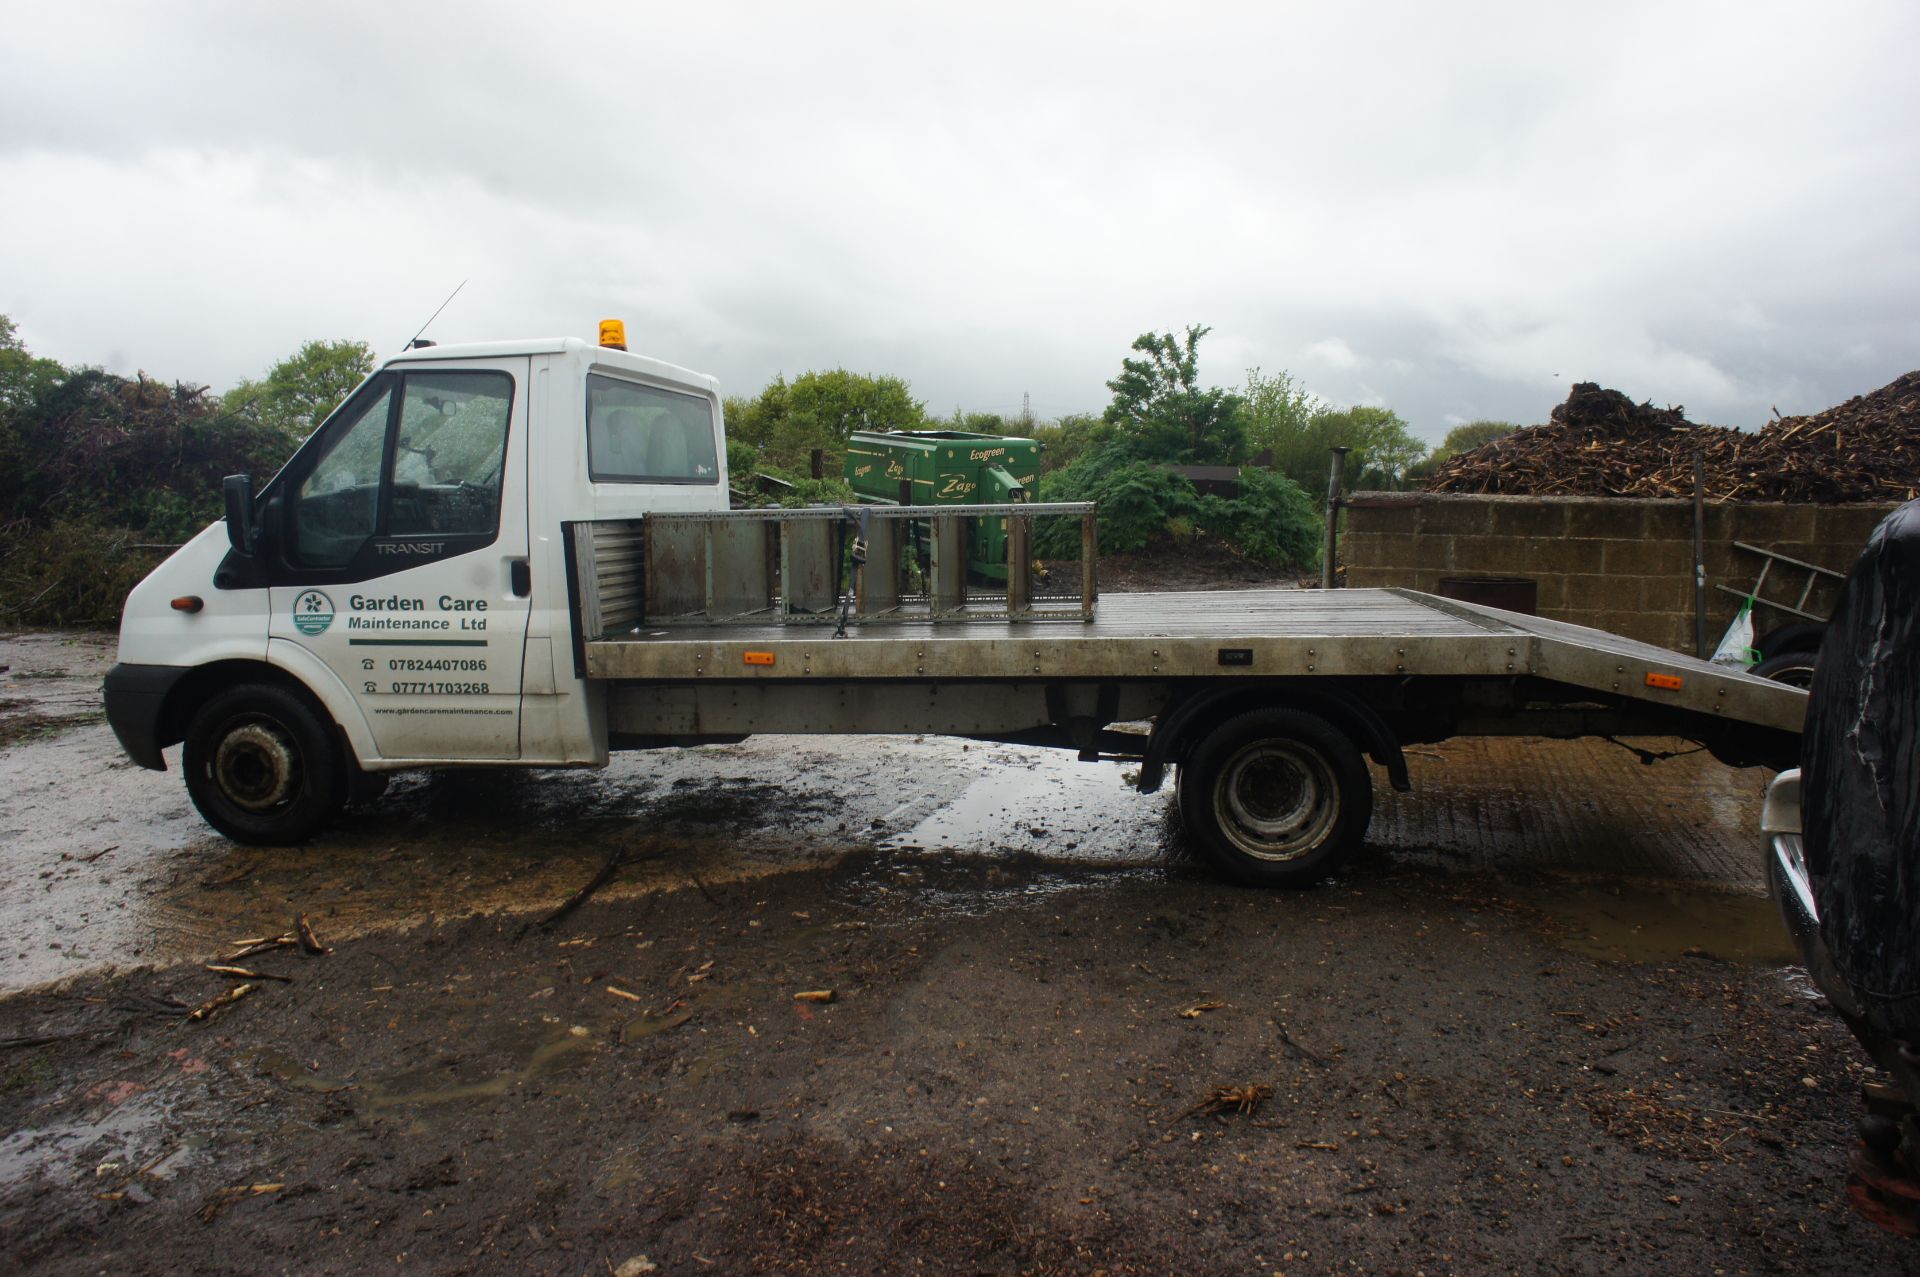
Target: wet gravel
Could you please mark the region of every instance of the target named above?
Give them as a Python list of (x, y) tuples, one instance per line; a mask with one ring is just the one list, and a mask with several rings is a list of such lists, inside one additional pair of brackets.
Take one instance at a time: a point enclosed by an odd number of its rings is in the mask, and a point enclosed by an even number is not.
[[(1057, 1273), (1904, 1272), (1916, 1253), (1850, 1214), (1841, 1187), (1863, 1057), (1795, 971), (1768, 903), (1754, 896), (1758, 777), (1683, 758), (1649, 770), (1607, 746), (1469, 741), (1415, 753), (1416, 799), (1383, 798), (1367, 854), (1340, 882), (1298, 894), (1222, 888), (1182, 855), (1164, 797), (1133, 795), (1119, 766), (961, 742), (787, 739), (620, 759), (607, 772), (410, 777), (307, 850), (244, 850), (208, 834), (187, 806), (176, 776), (127, 768), (85, 701), (111, 649), (70, 635), (0, 639), (0, 695), (45, 718), (0, 750), (0, 935), (0, 1249), (14, 1271), (262, 1273), (898, 1272)], [(246, 959), (254, 991), (200, 1022), (183, 1015), (237, 982), (202, 969), (239, 939), (280, 933), (305, 913), (332, 954), (276, 949)], [(618, 851), (635, 862), (552, 930), (532, 927)], [(1262, 1097), (1252, 1112), (1205, 1113), (1217, 1087)]]
[[(1391, 867), (1305, 894), (1228, 891), (1194, 873), (1061, 872), (1032, 861), (936, 864), (860, 854), (825, 869), (584, 906), (553, 932), (527, 929), (522, 915), (484, 916), (338, 943), (330, 956), (262, 955), (253, 965), (283, 976), (202, 1024), (176, 1013), (231, 983), (189, 966), (90, 979), (0, 1003), (0, 1034), (60, 1039), (6, 1053), (0, 1239), (24, 1271), (408, 1272), (581, 1273), (642, 1256), (665, 1272), (1095, 1272), (1904, 1271), (1914, 1253), (1848, 1213), (1837, 1180), (1862, 1066), (1833, 1017), (1774, 969), (1698, 957), (1625, 964), (1575, 953), (1564, 926), (1482, 879)], [(1253, 1113), (1195, 1111), (1219, 1087), (1270, 1089)]]

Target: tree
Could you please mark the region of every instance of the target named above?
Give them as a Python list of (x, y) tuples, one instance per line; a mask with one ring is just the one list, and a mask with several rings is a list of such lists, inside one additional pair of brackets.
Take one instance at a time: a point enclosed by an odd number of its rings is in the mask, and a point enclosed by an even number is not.
[(1493, 440), (1512, 433), (1521, 427), (1511, 422), (1481, 419), (1453, 427), (1427, 457), (1409, 468), (1406, 475), (1410, 479), (1422, 479), (1443, 462), (1456, 455), (1474, 450)]
[(1451, 456), (1478, 448), (1486, 443), (1521, 429), (1516, 423), (1482, 419), (1456, 426), (1449, 431), (1439, 446), (1434, 449), (1430, 459), (1437, 462)]
[(945, 429), (998, 436), (1025, 436), (1028, 432), (1017, 420), (1011, 421), (999, 413), (985, 412), (968, 412), (957, 406), (951, 416), (942, 423)]
[(1282, 438), (1275, 450), (1273, 466), (1306, 491), (1325, 493), (1332, 447), (1348, 448), (1345, 470), (1347, 488), (1396, 487), (1403, 483), (1408, 469), (1423, 457), (1426, 449), (1397, 414), (1385, 408), (1363, 406), (1345, 409), (1324, 408), (1315, 412), (1296, 435)]
[(1067, 469), (1092, 448), (1104, 443), (1114, 435), (1116, 429), (1101, 417), (1090, 414), (1068, 414), (1052, 422), (1032, 427), (1028, 433), (1042, 444), (1041, 472), (1045, 474)]
[(755, 397), (733, 396), (724, 401), (723, 410), (729, 440), (750, 444), (758, 451), (764, 451), (770, 443), (776, 428), (786, 417), (789, 407), (789, 388), (784, 376), (778, 376)]
[(1283, 370), (1269, 376), (1257, 367), (1249, 369), (1242, 395), (1245, 402), (1244, 415), (1247, 426), (1247, 449), (1254, 457), (1271, 450), (1276, 456), (1289, 448), (1298, 437), (1305, 433), (1313, 416), (1329, 407)]
[(156, 547), (181, 542), (199, 532), (220, 510), (222, 476), (235, 473), (269, 473), (284, 462), (290, 445), (282, 433), (222, 411), (202, 386), (117, 376), (95, 368), (70, 368), (28, 354), (9, 322), (0, 322), (0, 617), (8, 624), (101, 624), (113, 622), (128, 591), (158, 560)]
[(1138, 456), (1150, 460), (1191, 464), (1232, 464), (1245, 456), (1245, 427), (1242, 417), (1243, 400), (1235, 393), (1216, 387), (1201, 388), (1197, 382), (1197, 344), (1211, 328), (1189, 324), (1182, 339), (1171, 333), (1143, 333), (1130, 346), (1147, 358), (1124, 358), (1120, 375), (1106, 383), (1115, 396), (1104, 415), (1131, 442)]
[(16, 326), (9, 316), (0, 314), (0, 412), (24, 407), (44, 393), (54, 381), (65, 375), (66, 370), (55, 360), (32, 356), (17, 335)]
[(222, 406), (227, 412), (246, 416), (297, 438), (310, 433), (375, 368), (375, 356), (365, 342), (341, 340), (308, 341), (294, 355), (275, 364), (261, 381), (244, 380), (222, 397)]
[(806, 475), (813, 449), (826, 452), (825, 471), (838, 475), (848, 436), (855, 430), (895, 431), (925, 428), (924, 403), (912, 398), (908, 382), (895, 376), (854, 374), (842, 369), (807, 372), (790, 381), (779, 375), (754, 398), (729, 397), (724, 404), (729, 437), (753, 445), (763, 466), (797, 475)]

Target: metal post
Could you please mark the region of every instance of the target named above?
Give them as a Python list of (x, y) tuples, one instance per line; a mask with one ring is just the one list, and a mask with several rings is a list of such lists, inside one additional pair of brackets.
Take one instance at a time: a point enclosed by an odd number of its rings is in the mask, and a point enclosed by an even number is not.
[(1006, 531), (1007, 609), (1010, 614), (1022, 614), (1031, 610), (1032, 585), (1031, 527), (1029, 518), (1015, 515), (1005, 519)]
[(1098, 554), (1097, 511), (1089, 509), (1082, 517), (1081, 568), (1081, 612), (1083, 619), (1092, 620), (1098, 596), (1097, 583), (1097, 558)]
[(1323, 558), (1322, 589), (1332, 589), (1335, 585), (1335, 563), (1339, 512), (1342, 504), (1345, 458), (1349, 448), (1337, 446), (1330, 449), (1331, 459), (1326, 511), (1326, 528)]
[(1703, 460), (1701, 451), (1693, 454), (1693, 542), (1696, 648), (1697, 656), (1703, 660), (1709, 657), (1706, 614), (1707, 596), (1707, 583), (1704, 559), (1704, 519)]

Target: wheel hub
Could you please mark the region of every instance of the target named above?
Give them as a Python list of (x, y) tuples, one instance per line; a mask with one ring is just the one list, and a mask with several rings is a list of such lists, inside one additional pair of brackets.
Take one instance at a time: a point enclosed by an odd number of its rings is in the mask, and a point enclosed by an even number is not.
[(250, 811), (267, 811), (287, 800), (294, 787), (297, 773), (297, 757), (291, 743), (283, 734), (263, 723), (249, 723), (234, 729), (221, 740), (214, 757), (214, 777), (224, 795), (237, 806)]
[(1225, 833), (1248, 854), (1267, 860), (1290, 860), (1310, 852), (1324, 840), (1337, 818), (1339, 807), (1338, 790), (1331, 773), (1319, 755), (1287, 744), (1266, 743), (1245, 748), (1224, 768), (1216, 793)]

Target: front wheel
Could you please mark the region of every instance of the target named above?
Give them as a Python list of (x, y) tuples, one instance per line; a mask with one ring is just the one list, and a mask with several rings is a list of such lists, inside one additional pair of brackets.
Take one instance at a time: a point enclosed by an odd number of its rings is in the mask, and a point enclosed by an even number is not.
[(227, 689), (210, 698), (194, 718), (184, 742), (183, 768), (190, 797), (209, 825), (237, 842), (262, 845), (289, 845), (303, 842), (331, 822), (343, 803), (345, 785), (324, 719), (304, 698), (278, 685), (250, 684)]
[(1343, 732), (1319, 716), (1292, 709), (1261, 709), (1241, 714), (1220, 724), (1198, 743), (1178, 772), (1177, 797), (1185, 830), (1200, 853), (1229, 879), (1246, 885), (1305, 886), (1337, 868), (1359, 848), (1372, 814), (1372, 780), (1360, 752)]

